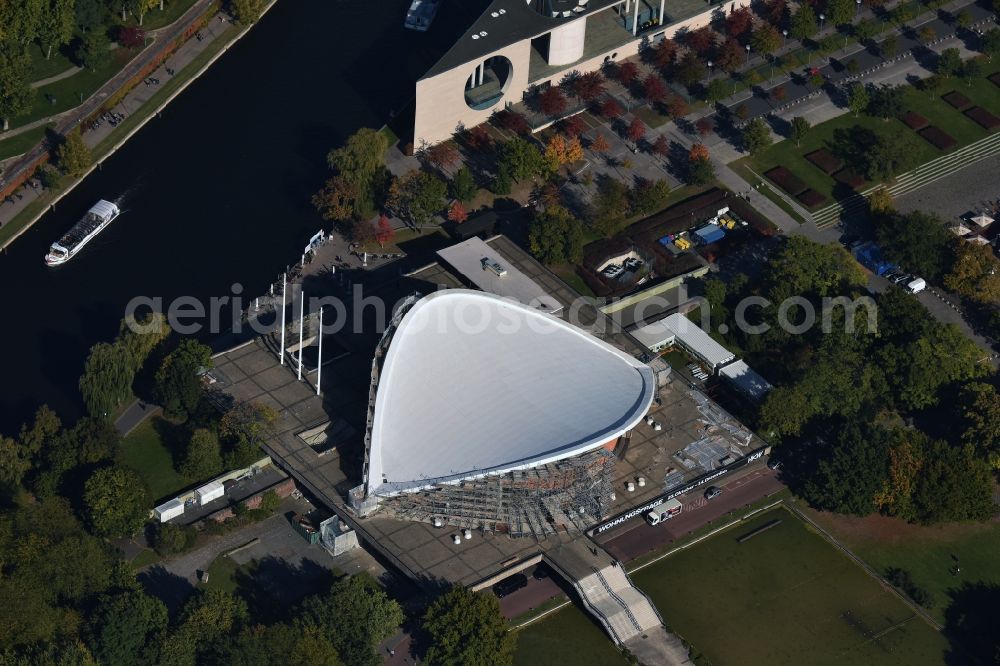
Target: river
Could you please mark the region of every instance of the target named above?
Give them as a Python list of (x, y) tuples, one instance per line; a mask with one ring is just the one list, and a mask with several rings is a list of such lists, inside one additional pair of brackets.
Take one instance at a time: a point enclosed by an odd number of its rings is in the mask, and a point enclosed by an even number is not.
[[(328, 174), (324, 155), (359, 126), (380, 127), (392, 109), (403, 108), (413, 97), (413, 84), (459, 27), (447, 19), (423, 35), (402, 28), (408, 0), (280, 0), (257, 26), (140, 132), (0, 256), (0, 297), (4, 313), (0, 336), (3, 376), (0, 386), (0, 433), (12, 434), (44, 402), (70, 421), (82, 413), (77, 384), (88, 349), (96, 342), (113, 338), (128, 301), (138, 295), (163, 297), (227, 295), (234, 281), (244, 285), (244, 295), (260, 294), (284, 265), (295, 262), (308, 238), (324, 224), (308, 201)], [(100, 197), (118, 201), (125, 212), (66, 266), (51, 269), (42, 264), (46, 249)]]

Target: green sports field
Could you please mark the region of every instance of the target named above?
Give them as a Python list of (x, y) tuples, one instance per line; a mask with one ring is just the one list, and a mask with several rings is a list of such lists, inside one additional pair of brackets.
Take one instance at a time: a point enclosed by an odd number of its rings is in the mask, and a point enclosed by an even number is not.
[(514, 662), (516, 666), (528, 666), (566, 664), (577, 666), (625, 666), (628, 662), (601, 628), (577, 606), (569, 605), (517, 631), (517, 644)]
[[(633, 581), (651, 597), (670, 628), (692, 644), (716, 666), (844, 665), (848, 664), (912, 666), (943, 663), (948, 641), (847, 557), (781, 507), (662, 560), (632, 575)], [(737, 538), (775, 519), (780, 524), (739, 544)]]

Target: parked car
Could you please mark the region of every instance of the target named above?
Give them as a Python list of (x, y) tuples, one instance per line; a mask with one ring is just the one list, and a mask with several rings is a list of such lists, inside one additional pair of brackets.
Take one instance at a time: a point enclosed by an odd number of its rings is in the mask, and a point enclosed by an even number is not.
[(705, 498), (710, 500), (722, 494), (722, 489), (716, 486), (710, 486), (705, 492)]
[(528, 582), (527, 576), (521, 573), (518, 573), (504, 579), (493, 585), (493, 591), (498, 598), (503, 598), (527, 586)]
[(927, 286), (925, 280), (918, 277), (916, 277), (906, 284), (906, 288), (911, 294), (915, 294), (920, 292), (924, 290)]

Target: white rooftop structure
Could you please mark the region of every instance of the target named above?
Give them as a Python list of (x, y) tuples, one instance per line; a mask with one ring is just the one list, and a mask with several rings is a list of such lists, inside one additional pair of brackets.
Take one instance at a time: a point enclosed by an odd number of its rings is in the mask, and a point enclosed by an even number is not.
[(682, 314), (674, 313), (661, 320), (638, 327), (632, 333), (633, 337), (653, 352), (657, 352), (670, 345), (678, 343), (712, 368), (716, 369), (735, 359), (735, 355), (712, 338), (703, 330)]
[(438, 251), (439, 257), (483, 291), (514, 300), (551, 314), (561, 311), (563, 307), (558, 300), (547, 293), (534, 281), (512, 265), (479, 237), (474, 237)]
[(993, 223), (994, 219), (990, 216), (983, 213), (980, 213), (970, 218), (972, 219), (970, 220), (981, 227), (986, 227)]
[(772, 389), (772, 385), (743, 361), (739, 360), (725, 366), (719, 370), (719, 375), (731, 381), (736, 388), (753, 400), (760, 400)]
[(594, 450), (622, 436), (645, 416), (654, 398), (655, 380), (651, 367), (574, 326), (531, 307), (486, 293), (452, 288), (434, 293), (416, 302), (402, 317), (389, 343), (378, 379), (368, 456), (366, 490), (368, 495), (387, 496), (449, 482), (541, 465)]

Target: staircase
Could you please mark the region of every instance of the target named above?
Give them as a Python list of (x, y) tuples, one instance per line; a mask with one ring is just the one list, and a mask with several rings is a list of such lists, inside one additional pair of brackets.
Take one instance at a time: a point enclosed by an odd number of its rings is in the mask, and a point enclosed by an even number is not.
[(634, 586), (623, 568), (604, 550), (589, 540), (578, 539), (546, 553), (545, 560), (557, 572), (573, 585), (586, 610), (594, 616), (617, 644), (630, 650), (642, 663), (670, 666), (690, 663), (687, 650), (679, 639), (666, 631), (659, 613), (646, 595)]

